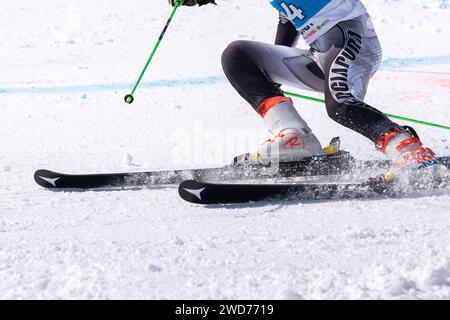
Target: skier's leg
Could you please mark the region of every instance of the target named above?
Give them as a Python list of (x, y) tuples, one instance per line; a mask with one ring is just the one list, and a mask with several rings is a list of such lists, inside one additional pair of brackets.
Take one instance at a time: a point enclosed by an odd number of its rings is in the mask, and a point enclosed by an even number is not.
[(231, 43), (224, 51), (222, 57), (222, 64), (225, 74), (231, 83), (241, 96), (251, 104), (255, 110), (261, 105), (264, 100), (277, 96), (284, 96), (278, 86), (282, 84), (304, 89), (323, 92), (324, 84), (324, 77), (322, 72), (314, 60), (310, 51), (289, 47), (273, 45), (265, 43), (253, 41), (240, 40)]
[(293, 106), (292, 100), (285, 97), (279, 88), (280, 84), (284, 84), (309, 90), (322, 91), (324, 86), (323, 73), (312, 58), (309, 51), (251, 41), (235, 41), (223, 52), (222, 61), (224, 71), (231, 83), (242, 97), (249, 102), (252, 106), (262, 117), (268, 129), (274, 136), (274, 140), (269, 140), (260, 147), (255, 157), (264, 159), (277, 158), (283, 161), (293, 161), (314, 155), (323, 155), (321, 145), (308, 126)]
[(375, 143), (382, 134), (388, 130), (400, 126), (393, 122), (380, 111), (367, 104), (363, 100), (366, 94), (369, 81), (380, 65), (382, 56), (380, 44), (376, 36), (368, 37), (362, 34), (363, 24), (356, 19), (339, 24), (313, 43), (311, 47), (317, 51), (318, 60), (325, 74), (325, 98), (328, 115), (337, 122), (367, 137)]
[(370, 79), (377, 70), (381, 62), (381, 47), (374, 30), (369, 28), (370, 24), (370, 19), (366, 14), (356, 19), (340, 23), (326, 34), (312, 44), (312, 48), (318, 51), (318, 61), (325, 73), (325, 95), (327, 111), (330, 117), (339, 123), (365, 136), (374, 142), (377, 148), (396, 161), (399, 167), (404, 168), (427, 166), (433, 164), (434, 154), (430, 149), (422, 147), (422, 143), (413, 130), (403, 127), (392, 121), (380, 111), (363, 102)]

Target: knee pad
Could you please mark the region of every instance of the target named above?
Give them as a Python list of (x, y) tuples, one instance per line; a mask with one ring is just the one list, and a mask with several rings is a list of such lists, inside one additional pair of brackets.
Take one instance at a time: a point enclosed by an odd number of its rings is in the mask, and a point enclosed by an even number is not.
[(235, 65), (236, 64), (236, 60), (241, 61), (251, 61), (247, 54), (245, 53), (246, 43), (249, 41), (241, 40), (236, 40), (238, 41), (234, 41), (227, 46), (227, 48), (223, 51), (221, 61), (222, 61), (222, 65), (224, 69), (228, 69), (231, 64)]

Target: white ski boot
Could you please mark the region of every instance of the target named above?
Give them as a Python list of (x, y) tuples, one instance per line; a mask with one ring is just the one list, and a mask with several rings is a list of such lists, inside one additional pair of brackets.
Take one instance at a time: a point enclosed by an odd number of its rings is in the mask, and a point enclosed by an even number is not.
[(433, 151), (429, 148), (424, 147), (415, 130), (409, 127), (401, 127), (390, 130), (382, 135), (377, 144), (377, 148), (388, 156), (394, 162), (394, 166), (390, 170), (385, 176), (387, 181), (400, 180), (412, 185), (419, 183), (423, 184), (437, 182), (448, 172), (447, 168), (439, 164)]
[(292, 162), (315, 156), (325, 156), (320, 143), (309, 127), (296, 110), (291, 99), (284, 97), (275, 97), (265, 100), (257, 110), (257, 111), (263, 118), (265, 125), (274, 137), (268, 140), (260, 146), (256, 152), (252, 154), (245, 154), (237, 157), (234, 161), (235, 164), (243, 164), (260, 163), (267, 164), (274, 161), (281, 162)]

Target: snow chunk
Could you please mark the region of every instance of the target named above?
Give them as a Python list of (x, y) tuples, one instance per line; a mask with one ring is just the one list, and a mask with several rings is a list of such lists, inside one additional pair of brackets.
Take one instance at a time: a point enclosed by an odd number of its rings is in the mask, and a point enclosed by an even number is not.
[(131, 166), (133, 163), (133, 158), (130, 154), (126, 152), (123, 157), (123, 161), (122, 162), (124, 166)]
[(296, 292), (291, 290), (285, 290), (281, 292), (280, 291), (279, 298), (281, 300), (306, 300), (305, 298)]
[(425, 282), (427, 285), (434, 286), (432, 285), (441, 286), (450, 286), (450, 263), (447, 264), (447, 265), (436, 269), (431, 271), (427, 277)]
[(415, 282), (407, 279), (403, 277), (401, 277), (395, 281), (393, 286), (389, 289), (389, 293), (394, 296), (399, 296), (406, 293), (408, 290), (417, 288)]
[(150, 264), (147, 266), (147, 270), (151, 272), (157, 273), (162, 271), (162, 268), (159, 266), (151, 264)]
[(184, 245), (184, 242), (180, 237), (176, 236), (174, 240), (174, 244), (180, 246)]

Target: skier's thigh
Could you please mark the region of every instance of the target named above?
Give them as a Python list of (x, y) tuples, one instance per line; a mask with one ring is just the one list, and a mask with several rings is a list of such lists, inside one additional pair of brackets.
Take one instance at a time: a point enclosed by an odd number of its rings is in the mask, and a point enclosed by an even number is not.
[(253, 41), (240, 40), (232, 43), (230, 46), (235, 46), (251, 58), (254, 63), (267, 74), (267, 75), (273, 82), (303, 89), (323, 92), (324, 88), (324, 77), (322, 72), (314, 60), (312, 59), (310, 51), (301, 49)]

